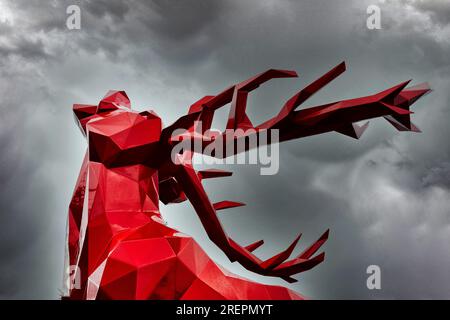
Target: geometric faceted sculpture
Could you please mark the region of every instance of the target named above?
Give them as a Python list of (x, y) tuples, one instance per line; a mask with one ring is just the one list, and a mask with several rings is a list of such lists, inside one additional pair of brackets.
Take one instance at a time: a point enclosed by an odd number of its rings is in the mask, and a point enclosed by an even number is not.
[[(260, 284), (229, 273), (209, 258), (195, 240), (167, 226), (160, 215), (159, 201), (166, 204), (190, 201), (209, 237), (232, 261), (236, 261), (249, 270), (262, 275), (279, 277), (289, 282), (295, 282), (294, 275), (312, 268), (324, 260), (324, 253), (315, 254), (328, 238), (328, 230), (299, 255), (289, 259), (299, 239), (300, 234), (287, 249), (263, 261), (252, 253), (263, 244), (262, 240), (242, 246), (229, 237), (222, 226), (216, 211), (243, 204), (230, 201), (211, 203), (202, 185), (202, 179), (226, 177), (232, 173), (219, 170), (196, 171), (190, 161), (195, 150), (178, 153), (174, 162), (171, 151), (181, 141), (172, 137), (175, 130), (184, 129), (193, 140), (198, 140), (204, 148), (215, 141), (205, 134), (210, 129), (214, 112), (231, 102), (227, 128), (258, 136), (265, 131), (277, 129), (279, 133), (279, 142), (334, 131), (358, 139), (367, 127), (367, 123), (359, 127), (356, 122), (372, 118), (383, 117), (399, 131), (420, 131), (410, 120), (410, 106), (430, 90), (426, 84), (407, 88), (407, 81), (384, 91), (367, 97), (335, 102), (300, 110), (295, 109), (345, 70), (345, 64), (341, 63), (288, 100), (276, 116), (256, 127), (252, 124), (246, 113), (246, 104), (248, 93), (272, 78), (297, 77), (294, 71), (270, 70), (229, 88), (215, 96), (206, 96), (191, 106), (188, 113), (166, 128), (162, 127), (161, 119), (152, 111), (137, 112), (132, 110), (126, 93), (122, 91), (111, 91), (96, 105), (74, 105), (73, 109), (76, 121), (89, 144), (70, 204), (68, 220), (66, 265), (70, 283), (63, 297), (69, 299), (302, 299), (301, 295), (283, 287)], [(236, 135), (231, 139), (236, 140), (248, 137)], [(245, 150), (254, 147), (245, 142)]]

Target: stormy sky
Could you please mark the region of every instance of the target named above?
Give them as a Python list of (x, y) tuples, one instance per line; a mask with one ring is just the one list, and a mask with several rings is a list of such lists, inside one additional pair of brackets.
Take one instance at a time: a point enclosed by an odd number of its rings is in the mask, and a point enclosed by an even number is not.
[[(296, 277), (300, 282), (288, 286), (313, 299), (450, 298), (450, 105), (450, 2), (443, 0), (378, 0), (296, 1), (283, 0), (171, 1), (117, 1), (113, 0), (75, 1), (0, 0), (0, 184), (0, 299), (23, 298), (58, 299), (62, 280), (67, 209), (86, 145), (73, 120), (71, 109), (72, 103), (97, 103), (109, 89), (125, 89), (136, 110), (154, 109), (167, 125), (186, 113), (189, 105), (204, 95), (217, 93), (230, 85), (270, 68), (293, 69), (299, 73), (299, 79), (276, 79), (250, 94), (248, 115), (256, 124), (277, 113), (284, 102), (297, 90), (343, 60), (347, 62), (347, 71), (301, 107), (370, 94), (409, 79), (416, 83), (428, 81), (434, 91), (414, 105), (414, 121), (423, 133), (399, 133), (384, 120), (374, 120), (360, 141), (334, 133), (283, 143), (280, 148), (280, 170), (276, 176), (261, 176), (257, 165), (231, 165), (219, 168), (235, 171), (233, 177), (204, 182), (212, 201), (231, 200), (246, 202), (247, 206), (220, 213), (228, 234), (243, 245), (263, 238), (267, 244), (256, 253), (265, 258), (287, 246), (299, 232), (304, 232), (299, 251), (330, 227), (330, 239), (324, 247), (327, 259), (321, 265)], [(194, 237), (215, 261), (238, 274), (261, 282), (286, 285), (282, 280), (258, 276), (230, 261), (208, 240), (190, 204), (161, 206), (162, 214), (169, 224)], [(380, 265), (382, 290), (368, 290), (366, 286), (366, 267), (372, 264)], [(68, 30), (66, 26), (66, 7), (75, 3), (81, 7), (81, 30)], [(381, 31), (366, 28), (367, 8), (371, 3), (381, 7)], [(225, 127), (226, 111), (218, 113), (214, 123), (219, 129)]]

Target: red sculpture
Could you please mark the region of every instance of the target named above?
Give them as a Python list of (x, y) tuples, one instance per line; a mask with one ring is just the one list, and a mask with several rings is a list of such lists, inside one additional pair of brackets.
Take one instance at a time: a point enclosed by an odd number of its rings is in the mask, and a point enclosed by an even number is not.
[[(228, 129), (243, 129), (244, 134), (234, 136), (232, 141), (222, 140), (227, 144), (273, 129), (279, 129), (279, 140), (283, 141), (333, 131), (358, 139), (367, 127), (367, 123), (359, 127), (355, 122), (382, 116), (400, 131), (420, 131), (410, 120), (410, 105), (430, 90), (426, 84), (405, 89), (408, 81), (371, 96), (336, 102), (297, 111), (298, 106), (344, 71), (345, 64), (341, 63), (288, 100), (276, 116), (260, 125), (254, 127), (245, 112), (248, 93), (272, 78), (297, 77), (294, 71), (270, 70), (229, 88), (215, 96), (207, 96), (192, 105), (187, 114), (163, 130), (160, 118), (152, 111), (137, 112), (130, 109), (130, 101), (124, 91), (111, 91), (96, 105), (74, 105), (73, 109), (79, 126), (88, 141), (88, 148), (70, 205), (68, 221), (67, 265), (70, 273), (71, 283), (65, 298), (72, 299), (301, 299), (302, 296), (286, 288), (256, 283), (231, 274), (213, 262), (193, 239), (167, 226), (160, 216), (159, 203), (177, 203), (189, 199), (197, 213), (210, 239), (233, 261), (237, 261), (247, 269), (262, 275), (279, 277), (289, 282), (297, 281), (291, 276), (312, 268), (324, 260), (324, 253), (313, 256), (328, 238), (328, 230), (312, 245), (295, 258), (288, 260), (299, 240), (300, 234), (287, 249), (269, 259), (263, 261), (251, 253), (263, 244), (262, 240), (243, 247), (226, 235), (216, 211), (238, 206), (242, 203), (228, 201), (212, 204), (202, 186), (202, 179), (230, 176), (229, 172), (217, 170), (195, 171), (190, 162), (193, 153), (188, 150), (176, 156), (176, 162), (172, 161), (171, 152), (181, 139), (171, 136), (176, 129), (185, 129), (189, 137), (205, 147), (217, 141), (204, 133), (210, 128), (215, 110), (231, 102), (230, 114), (227, 124)], [(246, 142), (245, 149), (253, 147)], [(199, 120), (203, 127), (198, 130)]]

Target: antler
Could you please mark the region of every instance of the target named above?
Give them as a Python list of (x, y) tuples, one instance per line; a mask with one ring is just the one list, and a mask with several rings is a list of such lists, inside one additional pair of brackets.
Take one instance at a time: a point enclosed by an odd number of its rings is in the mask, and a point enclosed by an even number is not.
[[(297, 76), (295, 71), (271, 69), (236, 85), (232, 86), (215, 96), (205, 96), (190, 107), (189, 114), (183, 117), (171, 126), (163, 130), (162, 141), (173, 146), (180, 142), (178, 137), (171, 137), (172, 131), (182, 128), (186, 129), (192, 140), (201, 140), (204, 147), (214, 143), (223, 143), (222, 150), (230, 150), (229, 146), (236, 146), (236, 140), (244, 139), (245, 150), (232, 149), (236, 153), (260, 146), (260, 133), (275, 129), (279, 130), (279, 142), (312, 135), (333, 131), (358, 139), (367, 128), (369, 123), (359, 126), (356, 122), (379, 117), (383, 117), (399, 131), (420, 131), (410, 120), (410, 106), (421, 97), (431, 91), (429, 86), (425, 83), (405, 89), (409, 81), (404, 82), (391, 88), (376, 94), (360, 98), (338, 101), (297, 111), (297, 107), (345, 71), (345, 63), (342, 62), (293, 96), (285, 103), (277, 115), (254, 127), (246, 113), (246, 106), (248, 94), (265, 82), (271, 79), (293, 77)], [(235, 130), (235, 134), (230, 138), (225, 131), (221, 133), (222, 139), (211, 139), (205, 135), (205, 131), (210, 129), (215, 110), (231, 102), (231, 106), (227, 124), (227, 129)], [(248, 138), (254, 135), (258, 137), (256, 145), (248, 144)], [(220, 159), (231, 154), (212, 154)], [(201, 132), (196, 124), (201, 122)], [(194, 148), (193, 152), (202, 152)]]
[[(343, 62), (297, 93), (286, 102), (276, 116), (254, 127), (246, 113), (246, 106), (248, 94), (265, 82), (274, 78), (297, 77), (295, 71), (272, 69), (236, 85), (232, 86), (215, 96), (205, 96), (190, 107), (189, 113), (178, 120), (172, 125), (164, 129), (161, 136), (161, 146), (169, 152), (180, 140), (180, 136), (171, 136), (176, 129), (185, 129), (184, 136), (201, 143), (204, 148), (213, 143), (223, 143), (222, 148), (228, 150), (228, 144), (235, 146), (237, 140), (244, 139), (245, 150), (231, 149), (237, 153), (260, 145), (259, 136), (263, 132), (275, 129), (279, 130), (279, 142), (283, 141), (333, 131), (358, 139), (368, 126), (368, 122), (361, 126), (355, 123), (364, 120), (379, 117), (383, 117), (399, 131), (420, 131), (410, 120), (410, 106), (421, 97), (431, 91), (427, 83), (405, 89), (409, 81), (405, 82), (379, 93), (365, 97), (340, 101), (296, 111), (297, 107), (346, 70)], [(232, 174), (221, 171), (195, 171), (189, 161), (197, 150), (195, 148), (176, 155), (176, 163), (168, 165), (160, 172), (160, 192), (162, 201), (166, 203), (183, 201), (189, 199), (196, 211), (209, 237), (228, 257), (231, 261), (237, 261), (246, 268), (259, 274), (280, 277), (289, 282), (297, 281), (290, 276), (310, 269), (324, 260), (324, 252), (312, 257), (328, 238), (328, 230), (314, 243), (302, 253), (291, 260), (287, 260), (292, 253), (301, 236), (300, 234), (287, 249), (269, 259), (262, 261), (252, 253), (265, 242), (261, 240), (243, 247), (227, 236), (217, 215), (218, 210), (244, 205), (238, 202), (224, 201), (215, 204), (211, 203), (201, 183), (202, 179), (226, 176)], [(205, 134), (210, 129), (215, 110), (231, 102), (231, 107), (226, 129), (235, 130), (236, 134), (230, 140), (225, 131), (221, 133), (222, 139), (213, 139)], [(246, 138), (257, 135), (257, 145), (251, 145)], [(218, 157), (225, 157), (230, 155), (221, 153), (212, 155)], [(201, 123), (201, 127), (196, 124)]]
[[(308, 270), (312, 268), (324, 260), (324, 252), (312, 258), (311, 258), (328, 238), (329, 231), (328, 230), (313, 244), (302, 253), (293, 259), (286, 261), (292, 253), (300, 238), (301, 233), (287, 249), (269, 259), (263, 261), (251, 253), (262, 245), (265, 241), (261, 240), (244, 247), (237, 243), (227, 235), (217, 215), (217, 211), (224, 209), (240, 206), (245, 204), (229, 201), (223, 201), (212, 205), (201, 183), (201, 176), (205, 175), (205, 172), (199, 174), (194, 170), (190, 164), (182, 163), (182, 159), (179, 159), (179, 163), (176, 167), (175, 178), (192, 204), (198, 215), (209, 237), (227, 256), (232, 262), (237, 261), (247, 269), (262, 275), (279, 277), (289, 282), (293, 282), (297, 281), (290, 276)], [(225, 175), (222, 171), (219, 175)], [(207, 175), (211, 174), (210, 170)]]

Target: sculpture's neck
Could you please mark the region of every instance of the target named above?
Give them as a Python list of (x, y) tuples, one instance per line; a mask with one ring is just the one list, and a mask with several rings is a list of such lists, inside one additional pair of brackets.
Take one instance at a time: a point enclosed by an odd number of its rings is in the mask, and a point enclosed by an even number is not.
[(115, 168), (106, 168), (103, 164), (96, 162), (90, 162), (88, 179), (89, 183), (89, 207), (90, 211), (114, 212), (145, 212), (159, 214), (158, 176), (157, 170), (141, 165), (137, 165)]

